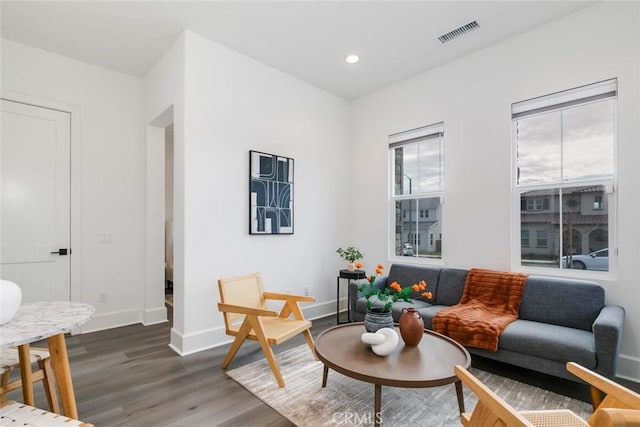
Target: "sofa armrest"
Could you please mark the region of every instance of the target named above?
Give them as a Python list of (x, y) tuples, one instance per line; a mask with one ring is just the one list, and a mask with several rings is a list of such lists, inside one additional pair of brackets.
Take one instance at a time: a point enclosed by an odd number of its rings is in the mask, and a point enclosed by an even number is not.
[[(356, 304), (357, 300), (363, 296), (359, 289), (363, 282), (362, 280), (350, 280), (348, 288), (348, 300), (349, 308), (351, 312), (355, 312), (356, 308)], [(387, 285), (387, 276), (378, 276), (374, 282), (374, 286), (383, 291)]]
[(594, 334), (597, 361), (596, 370), (605, 376), (614, 377), (615, 375), (617, 361), (622, 339), (625, 311), (623, 307), (615, 305), (605, 305), (591, 327)]

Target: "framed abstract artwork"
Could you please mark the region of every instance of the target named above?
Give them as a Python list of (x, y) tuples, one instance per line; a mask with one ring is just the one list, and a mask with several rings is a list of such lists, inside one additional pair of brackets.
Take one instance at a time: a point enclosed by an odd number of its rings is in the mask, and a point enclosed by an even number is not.
[(293, 234), (293, 207), (294, 159), (286, 157), (255, 151), (249, 151), (250, 161), (250, 203), (249, 230), (250, 234)]

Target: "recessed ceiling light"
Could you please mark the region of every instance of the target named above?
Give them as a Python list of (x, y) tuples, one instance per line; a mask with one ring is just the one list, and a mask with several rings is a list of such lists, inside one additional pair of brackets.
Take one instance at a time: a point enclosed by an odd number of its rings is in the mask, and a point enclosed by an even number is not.
[(360, 60), (359, 56), (354, 54), (350, 54), (345, 58), (346, 62), (350, 64), (354, 64), (358, 62)]

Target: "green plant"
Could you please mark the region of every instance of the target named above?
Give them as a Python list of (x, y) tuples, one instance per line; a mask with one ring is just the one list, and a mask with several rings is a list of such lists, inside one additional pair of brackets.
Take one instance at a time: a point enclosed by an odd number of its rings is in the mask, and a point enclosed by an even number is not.
[[(427, 288), (427, 283), (423, 280), (416, 284), (403, 288), (396, 282), (391, 283), (389, 286), (382, 290), (373, 285), (378, 275), (382, 275), (385, 267), (381, 264), (377, 264), (376, 275), (371, 275), (367, 277), (368, 284), (363, 284), (358, 288), (366, 299), (366, 306), (369, 311), (372, 306), (371, 297), (376, 296), (378, 300), (384, 303), (384, 310), (388, 312), (396, 301), (412, 302), (411, 293), (423, 291)], [(428, 299), (432, 298), (432, 292), (424, 292), (420, 294)]]
[(357, 248), (350, 246), (345, 249), (341, 248), (338, 248), (336, 252), (344, 259), (349, 262), (353, 263), (358, 260), (363, 258), (364, 256)]

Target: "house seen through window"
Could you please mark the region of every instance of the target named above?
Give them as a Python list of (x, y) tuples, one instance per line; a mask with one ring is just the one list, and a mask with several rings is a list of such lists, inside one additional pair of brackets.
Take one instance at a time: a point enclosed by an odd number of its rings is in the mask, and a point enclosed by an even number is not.
[[(391, 207), (392, 229), (390, 239), (390, 251), (393, 256), (424, 258), (441, 258), (442, 232), (443, 158), (444, 126), (440, 123), (392, 135), (389, 138), (389, 152), (391, 168)], [(429, 236), (429, 239), (420, 239), (421, 235)]]
[(516, 182), (514, 200), (521, 207), (515, 235), (520, 235), (520, 257), (521, 265), (566, 269), (580, 269), (609, 271), (609, 249), (615, 240), (613, 215), (615, 170), (614, 165), (617, 87), (618, 82), (614, 79), (512, 104), (513, 135), (516, 149), (515, 166)]

